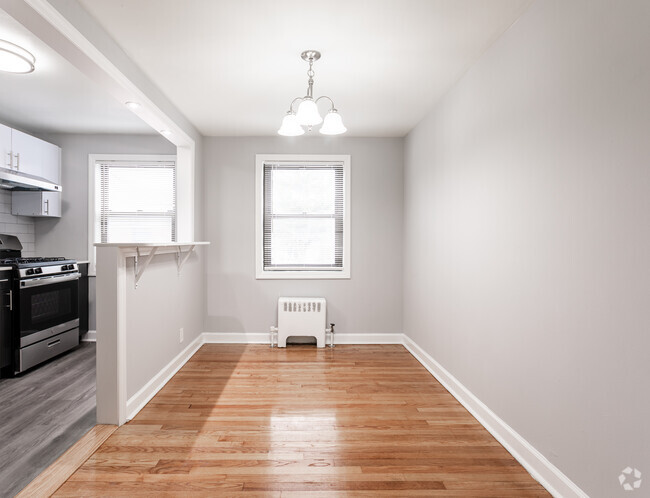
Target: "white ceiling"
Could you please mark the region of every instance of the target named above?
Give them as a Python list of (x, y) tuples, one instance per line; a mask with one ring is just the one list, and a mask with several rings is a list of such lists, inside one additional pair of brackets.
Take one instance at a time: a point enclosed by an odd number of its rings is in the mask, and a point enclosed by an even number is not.
[(36, 58), (36, 70), (29, 74), (13, 74), (0, 72), (0, 122), (34, 133), (47, 132), (82, 133), (156, 133), (150, 127), (79, 71), (71, 64), (11, 17), (4, 11), (0, 9), (0, 38), (19, 44), (34, 54)]
[(288, 0), (141, 0), (128, 2), (111, 0), (80, 0), (82, 5), (91, 13), (131, 58), (203, 134), (209, 136), (274, 135), (292, 99), (305, 94), (307, 65), (298, 56), (305, 49), (322, 51), (322, 59), (315, 64), (315, 97), (324, 94), (332, 97), (352, 136), (404, 136), (420, 121), (431, 107), (485, 50), (502, 33), (520, 16), (532, 0), (331, 0), (320, 2)]

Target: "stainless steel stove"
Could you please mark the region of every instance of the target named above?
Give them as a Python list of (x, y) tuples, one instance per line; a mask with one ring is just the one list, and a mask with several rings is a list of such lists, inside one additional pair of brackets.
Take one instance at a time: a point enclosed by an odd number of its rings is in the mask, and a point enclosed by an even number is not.
[(13, 358), (13, 373), (20, 373), (68, 350), (79, 344), (79, 311), (78, 300), (80, 275), (76, 261), (61, 257), (45, 258), (21, 258), (22, 246), (17, 237), (9, 235), (0, 235), (0, 265), (13, 267), (9, 304), (12, 322), (11, 326)]
[(0, 261), (0, 265), (14, 267), (17, 271), (18, 277), (23, 281), (22, 286), (28, 286), (31, 282), (42, 281), (47, 278), (60, 278), (64, 275), (76, 272), (78, 272), (78, 266), (76, 260), (69, 260), (63, 257), (45, 258), (24, 258), (7, 258)]

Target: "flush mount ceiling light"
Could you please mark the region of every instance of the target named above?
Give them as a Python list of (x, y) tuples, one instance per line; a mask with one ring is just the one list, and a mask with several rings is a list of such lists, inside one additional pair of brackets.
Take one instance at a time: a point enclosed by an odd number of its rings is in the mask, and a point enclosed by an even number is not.
[(25, 49), (15, 44), (5, 40), (0, 40), (0, 71), (22, 74), (30, 73), (34, 71), (35, 67), (35, 56)]
[(134, 110), (134, 111), (139, 109), (142, 106), (138, 103), (133, 101), (129, 101), (125, 102), (125, 104), (129, 109)]
[[(313, 78), (315, 73), (312, 68), (314, 62), (320, 59), (321, 55), (319, 51), (308, 50), (301, 53), (301, 58), (309, 63), (308, 78), (308, 84), (307, 95), (303, 97), (297, 97), (291, 102), (289, 110), (283, 119), (282, 124), (277, 133), (284, 136), (298, 136), (305, 133), (305, 126), (309, 132), (312, 127), (321, 123), (324, 123), (319, 130), (321, 134), (334, 135), (345, 133), (347, 130), (343, 124), (341, 117), (338, 113), (331, 98), (327, 96), (323, 96), (313, 99)], [(327, 99), (330, 103), (330, 108), (327, 114), (323, 120), (318, 110), (317, 104), (322, 99)], [(300, 102), (296, 113), (293, 107), (296, 102)]]

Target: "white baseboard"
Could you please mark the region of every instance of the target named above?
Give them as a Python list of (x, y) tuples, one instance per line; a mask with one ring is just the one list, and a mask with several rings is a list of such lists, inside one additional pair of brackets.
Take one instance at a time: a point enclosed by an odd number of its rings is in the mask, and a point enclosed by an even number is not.
[[(269, 344), (269, 332), (247, 332), (235, 333), (213, 332), (203, 332), (204, 343), (228, 343), (251, 344)], [(380, 334), (356, 333), (335, 333), (335, 344), (403, 344), (403, 334), (399, 333)]]
[(82, 342), (96, 342), (96, 330), (89, 330), (84, 334), (81, 339)]
[(127, 420), (131, 420), (162, 388), (195, 353), (203, 345), (203, 334), (201, 334), (191, 343), (145, 385), (134, 395), (127, 400)]
[(584, 492), (527, 441), (486, 406), (478, 398), (405, 334), (403, 345), (477, 420), (482, 426), (486, 428), (523, 467), (548, 491), (555, 497), (570, 497), (589, 498)]

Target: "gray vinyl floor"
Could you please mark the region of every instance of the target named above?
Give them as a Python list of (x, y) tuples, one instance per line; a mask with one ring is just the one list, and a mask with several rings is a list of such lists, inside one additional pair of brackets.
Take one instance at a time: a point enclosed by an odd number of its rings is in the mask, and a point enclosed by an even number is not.
[(24, 374), (13, 379), (0, 379), (0, 497), (12, 497), (22, 489), (95, 425), (95, 410), (96, 406), (95, 343), (82, 343), (78, 348)]

